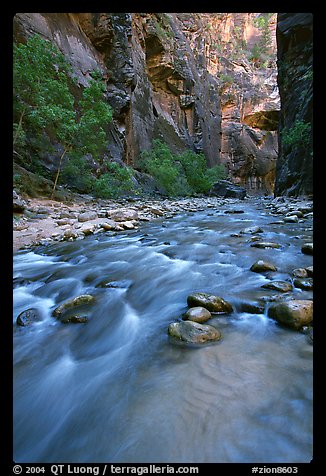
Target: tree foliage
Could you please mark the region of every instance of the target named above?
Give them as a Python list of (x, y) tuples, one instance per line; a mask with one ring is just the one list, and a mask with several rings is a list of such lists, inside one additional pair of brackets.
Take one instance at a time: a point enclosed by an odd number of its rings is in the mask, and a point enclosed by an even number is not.
[(43, 39), (38, 35), (33, 35), (26, 43), (14, 45), (13, 78), (14, 147), (21, 148), (25, 145), (27, 136), (32, 137), (42, 151), (46, 146), (50, 149), (54, 143), (59, 143), (62, 148), (58, 156), (58, 164), (53, 192), (55, 190), (64, 157), (70, 156), (80, 158), (89, 152), (95, 158), (100, 159), (106, 148), (106, 135), (105, 128), (112, 119), (112, 109), (104, 99), (104, 87), (98, 74), (94, 74), (88, 85), (83, 91), (79, 103), (75, 98), (72, 92), (72, 88), (78, 86), (72, 75), (72, 69), (62, 53), (50, 42)]

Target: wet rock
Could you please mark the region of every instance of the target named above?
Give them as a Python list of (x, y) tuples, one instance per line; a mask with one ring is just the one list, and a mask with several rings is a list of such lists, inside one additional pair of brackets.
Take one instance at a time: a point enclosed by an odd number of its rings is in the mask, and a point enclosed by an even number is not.
[(95, 286), (98, 288), (114, 288), (127, 289), (131, 286), (133, 282), (130, 280), (112, 281), (104, 280), (102, 281)]
[(290, 301), (281, 302), (270, 305), (268, 312), (268, 316), (276, 320), (280, 323), (287, 326), (297, 330), (301, 329), (304, 326), (310, 325), (313, 319), (313, 301), (305, 300), (288, 300)]
[(307, 272), (309, 277), (313, 277), (313, 266), (310, 266), (305, 268)]
[(262, 242), (256, 242), (251, 244), (250, 246), (252, 247), (256, 247), (261, 249), (266, 248), (280, 248), (281, 246), (280, 244), (273, 242), (266, 242), (260, 241)]
[(216, 196), (226, 198), (231, 198), (244, 199), (246, 196), (246, 189), (245, 189), (226, 180), (220, 180), (214, 184), (209, 192), (209, 195), (214, 196)]
[(313, 244), (311, 241), (310, 243), (306, 243), (302, 245), (301, 249), (302, 253), (306, 254), (313, 255)]
[(251, 271), (261, 273), (259, 272), (272, 271), (277, 271), (277, 270), (276, 266), (269, 262), (263, 260), (259, 260), (255, 262), (250, 268)]
[(264, 312), (265, 306), (261, 304), (248, 302), (241, 302), (237, 307), (238, 311), (252, 314), (263, 314)]
[(261, 286), (262, 288), (274, 290), (279, 291), (285, 293), (293, 290), (293, 287), (291, 283), (284, 281), (272, 281)]
[(89, 212), (86, 212), (79, 214), (78, 219), (79, 222), (84, 222), (96, 219), (98, 216), (97, 217), (97, 212), (91, 211), (87, 211)]
[(52, 314), (56, 317), (60, 318), (62, 314), (71, 309), (79, 306), (93, 303), (95, 300), (94, 296), (86, 294), (85, 294), (73, 298), (66, 301), (55, 309)]
[(290, 216), (285, 216), (283, 220), (285, 221), (283, 222), (290, 223), (297, 223), (298, 221), (298, 216), (296, 215), (288, 215)]
[(32, 324), (33, 322), (37, 322), (42, 320), (39, 310), (35, 308), (31, 308), (26, 310), (25, 310), (19, 314), (16, 320), (16, 324), (20, 326), (28, 326)]
[(28, 279), (21, 277), (15, 277), (17, 278), (13, 278), (13, 288), (24, 286), (25, 286), (31, 283), (32, 281)]
[(263, 229), (261, 227), (257, 226), (253, 226), (245, 228), (240, 231), (241, 234), (251, 234), (262, 233), (263, 231)]
[(191, 321), (187, 320), (189, 321), (175, 322), (170, 324), (168, 328), (168, 333), (169, 335), (187, 343), (200, 344), (213, 341), (217, 341), (221, 339), (221, 334), (219, 330), (212, 326)]
[(297, 278), (306, 278), (308, 275), (308, 271), (304, 268), (297, 268), (292, 271), (292, 275)]
[(196, 307), (198, 306), (206, 308), (209, 311), (215, 313), (227, 314), (233, 312), (233, 308), (231, 304), (222, 298), (208, 293), (199, 292), (189, 295), (187, 298), (187, 303), (189, 307)]
[(208, 320), (212, 317), (212, 315), (207, 309), (203, 307), (197, 306), (198, 307), (193, 307), (188, 310), (183, 316), (183, 319), (186, 320), (202, 323), (207, 321)]
[(302, 211), (298, 210), (294, 210), (290, 212), (286, 215), (289, 216), (294, 216), (294, 215), (298, 217), (299, 218), (303, 218), (304, 215)]
[(312, 290), (313, 288), (313, 280), (314, 279), (306, 277), (308, 278), (295, 278), (293, 282), (294, 286), (303, 290)]
[(87, 316), (75, 315), (69, 315), (61, 318), (60, 321), (65, 324), (70, 323), (87, 323), (89, 319), (88, 318)]

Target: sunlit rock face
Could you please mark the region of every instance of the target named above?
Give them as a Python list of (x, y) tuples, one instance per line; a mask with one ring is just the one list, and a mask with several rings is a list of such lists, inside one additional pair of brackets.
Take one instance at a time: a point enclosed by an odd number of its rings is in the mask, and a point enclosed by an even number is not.
[[(35, 32), (56, 43), (71, 64), (81, 87), (86, 85), (92, 71), (100, 70), (106, 82), (106, 97), (114, 111), (114, 121), (108, 126), (109, 136), (107, 159), (115, 158), (137, 168), (141, 151), (150, 149), (153, 139), (160, 139), (168, 144), (175, 153), (189, 148), (205, 154), (209, 167), (223, 162), (228, 172), (228, 178), (245, 187), (252, 193), (272, 193), (274, 184), (277, 149), (277, 136), (279, 100), (276, 78), (276, 64), (275, 15), (269, 19), (270, 39), (268, 61), (263, 65), (249, 58), (249, 54), (263, 36), (255, 21), (261, 14), (253, 13), (30, 13), (17, 13), (14, 19), (14, 35), (16, 41), (24, 41)], [(50, 167), (51, 157), (46, 165)]]
[(295, 196), (313, 193), (313, 172), (312, 141), (313, 107), (313, 21), (312, 13), (280, 13), (278, 17), (277, 30), (278, 55), (278, 81), (282, 107), (279, 126), (279, 157), (277, 163), (277, 175), (274, 194)]

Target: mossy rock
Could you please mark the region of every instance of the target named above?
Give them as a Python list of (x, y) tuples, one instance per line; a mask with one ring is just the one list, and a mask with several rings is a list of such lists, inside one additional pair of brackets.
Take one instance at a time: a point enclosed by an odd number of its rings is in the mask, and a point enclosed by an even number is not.
[(307, 300), (288, 300), (290, 301), (281, 302), (273, 304), (269, 307), (268, 312), (268, 316), (278, 321), (279, 323), (296, 330), (301, 330), (304, 326), (308, 326), (312, 323), (313, 317), (313, 301)]
[(231, 304), (220, 297), (208, 293), (200, 292), (192, 294), (187, 297), (187, 303), (189, 307), (195, 307), (199, 306), (204, 308), (213, 313), (228, 314), (233, 312), (233, 308)]
[(168, 328), (168, 334), (173, 337), (184, 342), (195, 344), (201, 344), (209, 342), (216, 341), (220, 340), (222, 336), (220, 331), (214, 327), (209, 325), (202, 324), (187, 320), (189, 321), (175, 322), (170, 324)]
[(66, 301), (62, 304), (57, 307), (53, 312), (53, 316), (61, 320), (63, 314), (72, 309), (80, 306), (90, 304), (94, 302), (95, 300), (94, 296), (86, 294), (85, 295), (81, 295), (73, 298)]

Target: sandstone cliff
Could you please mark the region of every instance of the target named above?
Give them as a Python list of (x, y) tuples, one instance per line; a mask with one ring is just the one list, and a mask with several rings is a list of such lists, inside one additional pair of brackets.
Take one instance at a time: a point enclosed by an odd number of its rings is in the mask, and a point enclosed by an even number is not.
[[(141, 151), (149, 149), (154, 138), (163, 139), (176, 153), (188, 148), (205, 154), (209, 167), (221, 162), (225, 165), (232, 180), (242, 184), (251, 191), (273, 192), (277, 151), (277, 129), (279, 102), (276, 80), (274, 27), (276, 22), (272, 16), (269, 22), (272, 42), (266, 64), (259, 64), (260, 59), (248, 60), (248, 53), (262, 37), (262, 32), (254, 23), (255, 19), (264, 14), (240, 13), (154, 13), (17, 13), (14, 19), (14, 35), (16, 41), (23, 41), (35, 32), (56, 43), (72, 65), (74, 73), (80, 85), (86, 85), (92, 71), (98, 68), (106, 79), (108, 101), (114, 109), (114, 121), (109, 125), (107, 159), (120, 160), (137, 168), (137, 162)], [(43, 161), (48, 169), (54, 168), (50, 157)]]
[(313, 58), (312, 13), (281, 13), (278, 15), (277, 32), (278, 56), (278, 81), (281, 99), (281, 114), (279, 128), (279, 156), (277, 162), (277, 170), (275, 190), (275, 195), (287, 195), (292, 196), (312, 194), (313, 190), (313, 184), (312, 175), (313, 171), (312, 142), (313, 107), (313, 77), (312, 64)]

